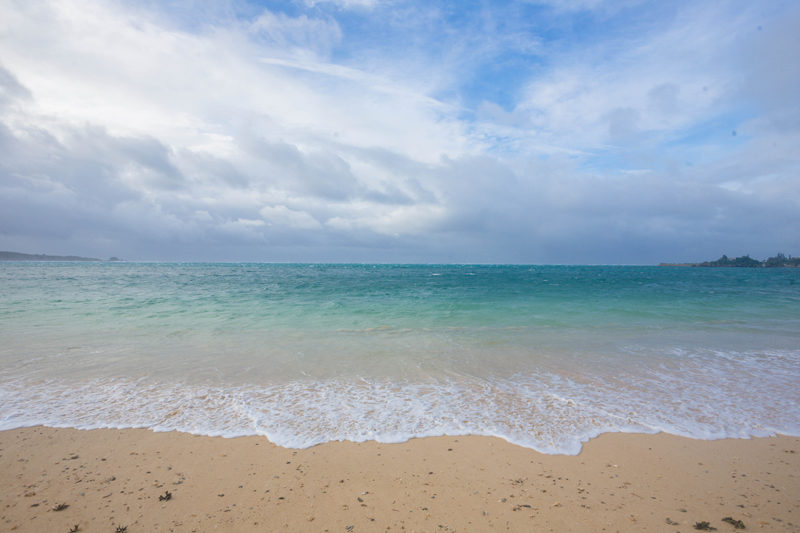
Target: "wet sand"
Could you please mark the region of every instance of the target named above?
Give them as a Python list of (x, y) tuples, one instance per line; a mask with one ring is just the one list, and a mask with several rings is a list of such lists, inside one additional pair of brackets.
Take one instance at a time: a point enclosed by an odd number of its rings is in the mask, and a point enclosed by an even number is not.
[(63, 532), (73, 530), (89, 532), (217, 531), (420, 532), (527, 531), (692, 531), (703, 522), (723, 533), (743, 524), (748, 531), (800, 531), (800, 438), (782, 436), (747, 440), (698, 441), (667, 435), (606, 434), (586, 444), (580, 456), (549, 456), (488, 437), (443, 437), (419, 439), (400, 444), (358, 443), (330, 443), (303, 450), (282, 449), (259, 437), (229, 439), (136, 430), (79, 430), (36, 427), (0, 432), (0, 531)]

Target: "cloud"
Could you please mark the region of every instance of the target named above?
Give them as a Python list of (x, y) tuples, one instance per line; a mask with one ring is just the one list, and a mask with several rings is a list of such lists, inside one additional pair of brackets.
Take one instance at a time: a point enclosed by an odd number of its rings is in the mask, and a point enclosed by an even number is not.
[[(596, 150), (620, 140), (620, 133), (631, 133), (637, 130), (660, 139), (718, 114), (720, 100), (729, 97), (726, 93), (735, 73), (727, 68), (723, 60), (730, 47), (732, 35), (739, 31), (740, 21), (722, 24), (718, 21), (731, 18), (716, 10), (692, 8), (676, 16), (669, 25), (659, 28), (644, 39), (638, 33), (594, 44), (588, 43), (578, 50), (568, 50), (555, 60), (556, 66), (546, 74), (533, 80), (517, 110), (530, 116), (534, 127), (541, 135), (556, 145), (566, 145), (584, 150)], [(711, 47), (698, 44), (703, 42), (713, 43)]]
[(379, 4), (379, 0), (305, 0), (306, 4), (311, 7), (321, 4), (329, 4), (346, 9), (361, 8), (373, 8)]
[(0, 249), (150, 259), (225, 259), (323, 261), (640, 262), (700, 259), (721, 253), (767, 255), (794, 244), (800, 204), (796, 150), (800, 137), (795, 91), (798, 68), (792, 54), (798, 10), (774, 7), (761, 12), (736, 2), (725, 5), (684, 3), (658, 7), (634, 2), (620, 10), (600, 1), (580, 4), (587, 39), (565, 31), (576, 10), (524, 2), (457, 11), (410, 2), (297, 2), (272, 11), (250, 4), (231, 15), (218, 6), (190, 24), (173, 12), (108, 0), (0, 4)]
[(323, 226), (311, 215), (304, 211), (291, 209), (283, 205), (276, 205), (274, 206), (265, 206), (259, 210), (259, 214), (270, 224), (308, 230), (314, 230), (319, 229)]
[(335, 20), (328, 19), (324, 20), (311, 18), (305, 15), (291, 17), (284, 14), (276, 14), (269, 11), (265, 11), (248, 26), (249, 31), (267, 42), (270, 48), (279, 50), (288, 55), (328, 55), (333, 47), (340, 42), (342, 35), (341, 31)]
[(31, 95), (30, 91), (25, 87), (19, 83), (15, 76), (0, 64), (0, 108), (7, 106), (18, 100), (26, 100), (30, 99)]

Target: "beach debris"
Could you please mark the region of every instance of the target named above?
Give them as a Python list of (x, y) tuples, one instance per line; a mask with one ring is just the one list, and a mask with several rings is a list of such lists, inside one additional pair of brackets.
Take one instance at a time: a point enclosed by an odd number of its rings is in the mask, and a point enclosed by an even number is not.
[(117, 526), (115, 530), (115, 533), (127, 533), (127, 526)]
[(61, 511), (69, 507), (69, 505), (65, 503), (59, 503), (52, 508), (53, 511)]
[(159, 496), (159, 501), (168, 501), (171, 499), (172, 495), (170, 491), (165, 491), (165, 493), (164, 494)]
[(80, 525), (76, 524), (70, 528), (68, 533), (77, 533), (79, 530), (79, 526)]
[(731, 517), (725, 517), (721, 519), (723, 520), (722, 521), (733, 525), (735, 529), (746, 529), (745, 525), (742, 520), (734, 519)]
[(714, 531), (717, 529), (714, 527), (712, 527), (708, 521), (699, 521), (701, 522), (696, 522), (693, 527), (696, 530)]
[(665, 519), (665, 523), (668, 525), (679, 525), (679, 523), (678, 522), (673, 520), (668, 517)]
[(346, 531), (351, 532), (354, 530), (354, 526), (353, 525), (349, 525), (345, 527)]

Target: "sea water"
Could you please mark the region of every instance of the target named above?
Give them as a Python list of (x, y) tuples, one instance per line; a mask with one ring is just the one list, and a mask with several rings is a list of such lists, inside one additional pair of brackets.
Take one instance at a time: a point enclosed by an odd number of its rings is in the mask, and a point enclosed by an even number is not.
[(800, 434), (800, 269), (734, 269), (665, 267), (569, 266), (75, 263), (0, 263), (0, 430), (33, 425), (86, 428), (138, 427), (225, 436), (262, 435), (280, 446), (304, 447), (335, 440), (396, 442), (431, 435), (491, 435), (547, 453), (578, 454), (582, 442), (604, 432), (665, 432), (701, 439)]

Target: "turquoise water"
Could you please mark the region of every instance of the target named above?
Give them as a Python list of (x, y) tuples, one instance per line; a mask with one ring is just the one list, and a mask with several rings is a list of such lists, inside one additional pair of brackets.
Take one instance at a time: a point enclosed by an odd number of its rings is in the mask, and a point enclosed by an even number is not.
[(710, 269), (670, 267), (83, 263), (1, 263), (0, 268), (0, 429), (39, 424), (78, 427), (142, 427), (216, 435), (263, 435), (282, 446), (303, 447), (333, 440), (377, 440), (391, 442), (427, 435), (493, 435), (549, 453), (578, 453), (582, 441), (607, 431), (667, 432), (698, 438), (742, 437), (780, 433), (800, 435), (800, 269)]

